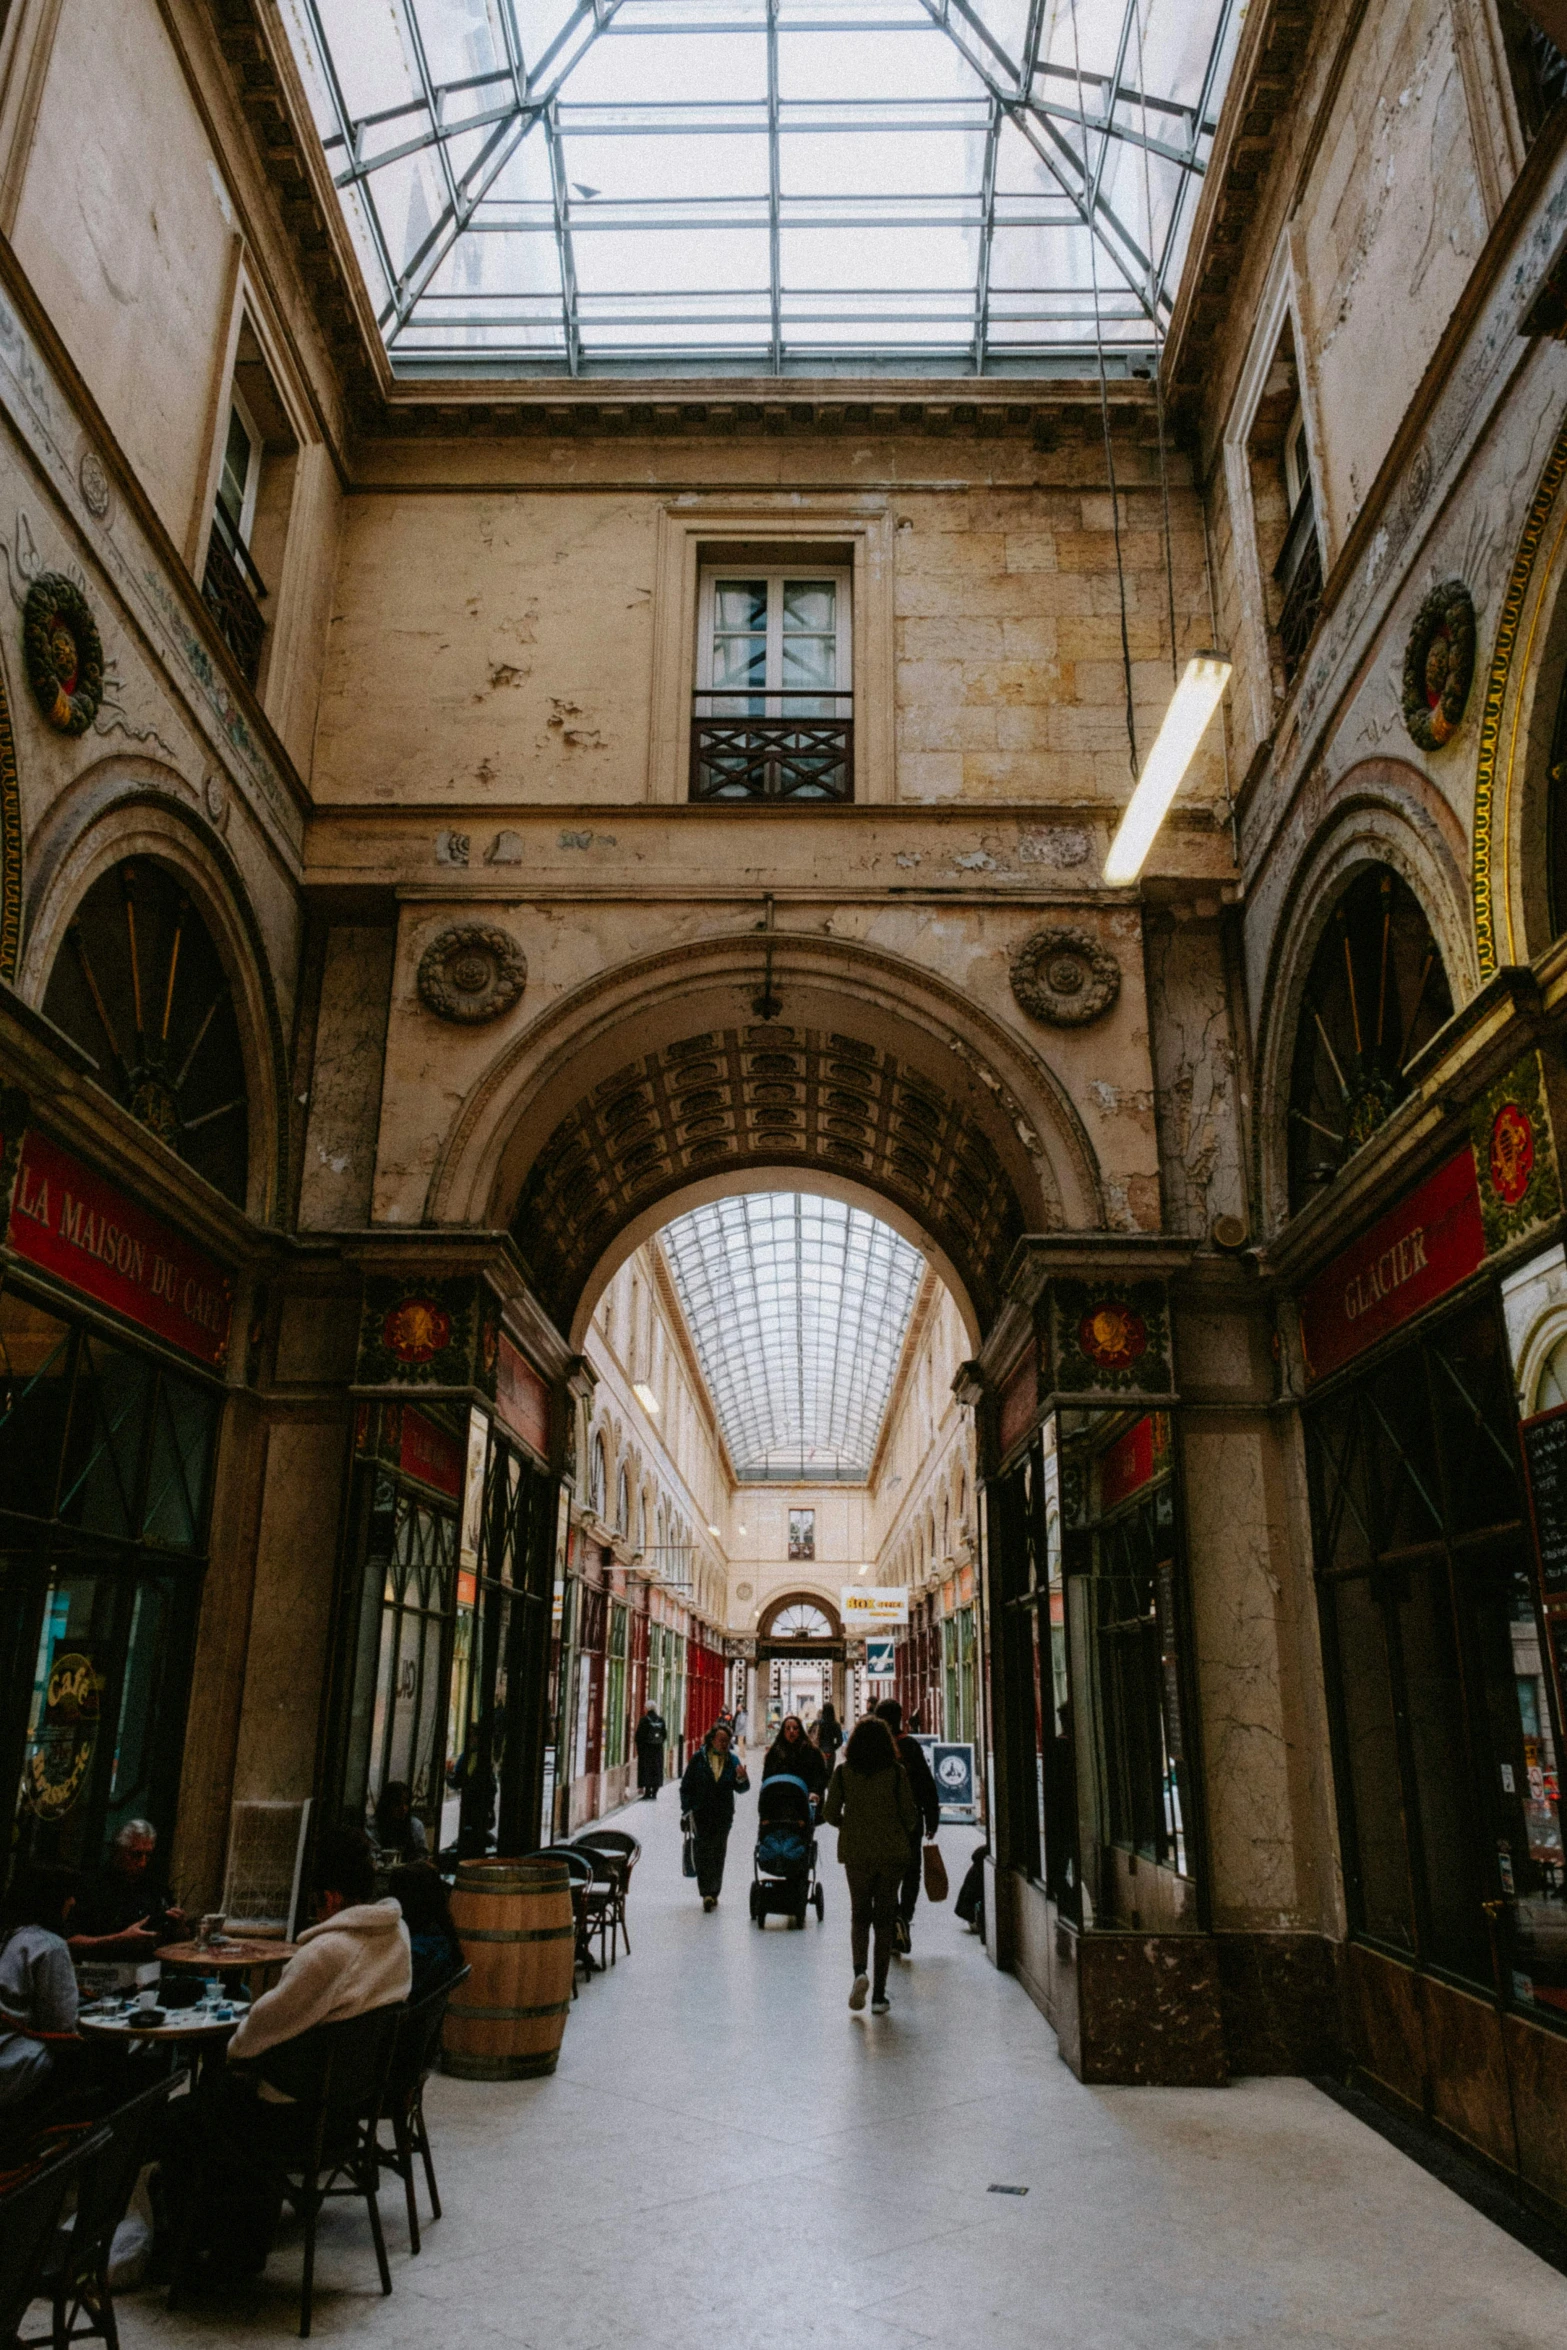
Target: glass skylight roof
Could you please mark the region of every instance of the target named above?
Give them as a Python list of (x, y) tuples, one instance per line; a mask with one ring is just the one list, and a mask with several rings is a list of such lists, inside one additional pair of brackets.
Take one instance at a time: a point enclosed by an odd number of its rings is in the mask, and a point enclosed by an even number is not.
[(922, 1254), (874, 1216), (829, 1198), (783, 1192), (725, 1198), (687, 1213), (660, 1235), (737, 1475), (743, 1481), (865, 1479), (869, 1472), (924, 1267)]
[(283, 0), (320, 132), (395, 369), (404, 374), (748, 374), (1080, 372), (1102, 343), (1118, 371), (1157, 346), (1169, 312), (1243, 12), (1240, 0)]

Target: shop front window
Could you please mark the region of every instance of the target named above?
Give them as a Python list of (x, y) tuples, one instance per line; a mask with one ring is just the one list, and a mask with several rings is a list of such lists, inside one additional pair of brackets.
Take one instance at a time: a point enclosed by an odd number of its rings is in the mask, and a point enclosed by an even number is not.
[(619, 1768), (626, 1760), (627, 1702), (627, 1610), (619, 1602), (611, 1604), (610, 1619), (606, 1702), (605, 1769)]
[(113, 1345), (37, 1305), (26, 1292), (8, 1286), (0, 1291), (0, 1653), (16, 1663), (0, 1694), (0, 1763), (15, 1790), (10, 1850), (91, 1869), (125, 1819), (147, 1817), (167, 1844), (176, 1805), (220, 1393), (128, 1347)]
[(1564, 1884), (1557, 1693), (1543, 1629), (1502, 1331), (1491, 1302), (1452, 1318), (1307, 1414), (1324, 1647), (1334, 1719), (1337, 1778), (1354, 1930), (1366, 1938), (1531, 2010), (1567, 2015), (1567, 1889)]

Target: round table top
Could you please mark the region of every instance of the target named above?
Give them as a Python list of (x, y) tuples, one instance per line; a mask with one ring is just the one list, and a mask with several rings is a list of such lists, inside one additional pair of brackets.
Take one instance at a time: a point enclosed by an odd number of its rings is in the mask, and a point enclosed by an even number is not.
[(109, 2017), (84, 2013), (78, 2018), (78, 2029), (86, 2036), (132, 2036), (142, 2040), (174, 2043), (212, 2040), (232, 2036), (242, 2018), (236, 2015), (225, 2019), (193, 2010), (164, 2011), (168, 2019), (162, 2025), (147, 2025), (138, 2021), (136, 2010)]
[(243, 1939), (228, 1938), (205, 1949), (190, 1941), (164, 1946), (155, 1954), (161, 1964), (208, 1973), (218, 1973), (273, 1964), (280, 1966), (294, 1955), (299, 1947), (296, 1943), (256, 1937)]

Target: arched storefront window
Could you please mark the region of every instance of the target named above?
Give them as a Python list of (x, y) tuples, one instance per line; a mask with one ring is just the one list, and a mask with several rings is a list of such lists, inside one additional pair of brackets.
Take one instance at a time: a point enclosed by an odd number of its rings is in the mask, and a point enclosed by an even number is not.
[(238, 1026), (228, 981), (211, 935), (172, 871), (140, 857), (106, 872), (83, 896), (54, 963), (43, 1005), (44, 1014), (93, 1058), (103, 1087), (228, 1198), (245, 1204), (249, 1158), (248, 1097)]
[(1453, 1008), (1447, 977), (1428, 922), (1411, 890), (1388, 866), (1378, 865), (1359, 873), (1336, 904), (1316, 950), (1301, 1005), (1290, 1090), (1288, 1153), (1290, 1210), (1296, 1213), (1325, 1187), (1410, 1090), (1408, 1064), (1450, 1016)]
[(1540, 1370), (1535, 1397), (1531, 1408), (1535, 1412), (1544, 1412), (1567, 1405), (1567, 1334), (1563, 1334), (1552, 1345)]

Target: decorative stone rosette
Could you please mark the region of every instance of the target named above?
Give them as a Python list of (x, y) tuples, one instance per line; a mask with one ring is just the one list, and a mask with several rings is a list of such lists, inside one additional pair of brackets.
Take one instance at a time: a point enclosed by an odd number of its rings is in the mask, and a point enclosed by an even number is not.
[(1109, 1011), (1116, 1001), (1121, 987), (1121, 967), (1113, 954), (1088, 932), (1075, 928), (1049, 928), (1033, 933), (1014, 950), (1010, 970), (1011, 987), (1018, 1004), (1031, 1018), (1050, 1026), (1069, 1027), (1089, 1024)]
[(42, 573), (29, 586), (23, 612), (23, 645), (26, 674), (41, 713), (48, 724), (68, 736), (80, 736), (91, 725), (102, 703), (104, 663), (100, 634), (85, 596), (69, 578), (57, 573)]
[(524, 991), (527, 975), (526, 957), (509, 933), (494, 927), (464, 924), (444, 930), (426, 948), (418, 966), (417, 983), (419, 995), (426, 1008), (438, 1018), (461, 1024), (483, 1023), (499, 1016), (517, 1003)]
[(1474, 674), (1476, 625), (1472, 595), (1461, 580), (1452, 579), (1431, 590), (1419, 607), (1407, 643), (1403, 669), (1402, 712), (1407, 731), (1417, 746), (1428, 752), (1440, 749), (1454, 736), (1461, 722)]

